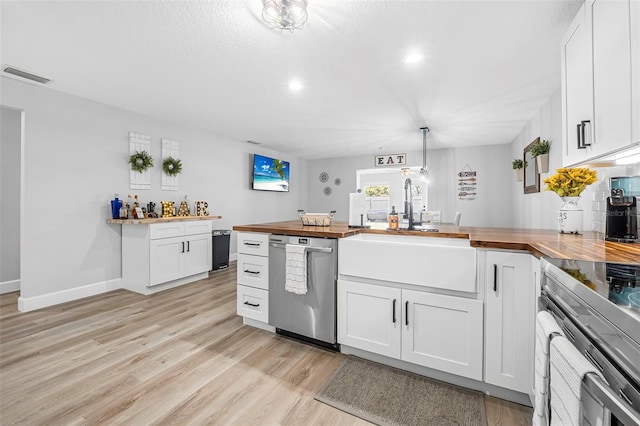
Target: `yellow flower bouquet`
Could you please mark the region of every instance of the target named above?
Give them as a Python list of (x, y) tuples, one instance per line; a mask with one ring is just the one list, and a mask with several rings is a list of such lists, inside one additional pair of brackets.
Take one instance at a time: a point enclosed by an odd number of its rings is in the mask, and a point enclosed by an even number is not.
[(561, 197), (577, 197), (585, 190), (587, 186), (597, 181), (597, 172), (588, 168), (561, 168), (556, 170), (556, 174), (553, 175), (544, 180), (546, 186), (545, 190), (550, 190), (555, 192)]

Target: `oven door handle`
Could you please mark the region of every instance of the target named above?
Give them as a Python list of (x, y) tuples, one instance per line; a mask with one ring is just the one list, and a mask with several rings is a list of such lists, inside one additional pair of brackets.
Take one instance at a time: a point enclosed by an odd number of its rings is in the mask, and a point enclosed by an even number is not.
[(625, 399), (615, 393), (604, 381), (601, 377), (592, 373), (584, 375), (583, 386), (604, 404), (604, 407), (611, 411), (622, 424), (640, 424), (640, 416)]

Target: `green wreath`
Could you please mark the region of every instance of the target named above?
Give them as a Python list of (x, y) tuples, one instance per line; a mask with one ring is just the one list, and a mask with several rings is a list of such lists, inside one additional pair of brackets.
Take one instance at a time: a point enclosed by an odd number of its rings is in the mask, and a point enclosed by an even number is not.
[(163, 160), (162, 168), (165, 173), (170, 176), (176, 176), (182, 172), (182, 165), (181, 160), (172, 158), (174, 157), (169, 156)]
[(136, 151), (136, 153), (130, 156), (129, 160), (129, 164), (131, 164), (131, 169), (141, 173), (145, 171), (149, 168), (153, 166), (153, 160), (150, 154), (146, 151)]

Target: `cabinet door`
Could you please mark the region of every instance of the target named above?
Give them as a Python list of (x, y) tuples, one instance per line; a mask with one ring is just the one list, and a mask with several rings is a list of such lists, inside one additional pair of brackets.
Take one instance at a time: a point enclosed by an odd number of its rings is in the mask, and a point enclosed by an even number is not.
[(150, 240), (150, 286), (159, 284), (183, 277), (184, 264), (184, 257), (183, 253), (187, 250), (183, 237), (169, 238)]
[(592, 156), (592, 146), (582, 149), (578, 149), (578, 126), (585, 122), (585, 142), (590, 144), (592, 140), (590, 124), (593, 124), (593, 104), (591, 36), (586, 14), (586, 8), (584, 4), (579, 10), (562, 41), (561, 64), (563, 131), (563, 164), (568, 165), (583, 161)]
[(486, 278), (485, 282), (486, 286), (485, 365), (485, 382), (524, 393), (530, 393), (533, 379), (533, 368), (534, 310), (531, 255), (523, 253), (488, 251), (487, 256)]
[(401, 318), (401, 289), (358, 283), (338, 279), (338, 342), (342, 344), (398, 359), (400, 358), (401, 346), (400, 342), (401, 336), (400, 324)]
[(184, 265), (184, 276), (187, 276), (209, 271), (212, 265), (212, 238), (210, 233), (194, 235), (187, 236), (184, 238), (186, 246)]
[(631, 143), (631, 92), (631, 58), (629, 9), (631, 3), (627, 0), (589, 0), (588, 4), (587, 15), (590, 19), (592, 36), (593, 56), (593, 94), (594, 116), (593, 130), (594, 132), (593, 149), (593, 155), (603, 154), (627, 146)]
[(478, 380), (482, 380), (483, 326), (483, 302), (479, 300), (413, 291), (403, 289), (402, 346), (402, 360)]

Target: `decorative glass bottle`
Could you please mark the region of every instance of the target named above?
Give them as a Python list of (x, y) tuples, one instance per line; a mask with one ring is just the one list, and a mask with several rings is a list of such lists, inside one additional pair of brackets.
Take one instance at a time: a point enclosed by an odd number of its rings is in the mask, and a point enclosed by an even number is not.
[(560, 233), (564, 233), (581, 234), (583, 231), (583, 211), (578, 204), (579, 196), (574, 196), (570, 197), (561, 197), (563, 204), (558, 211), (558, 229)]

